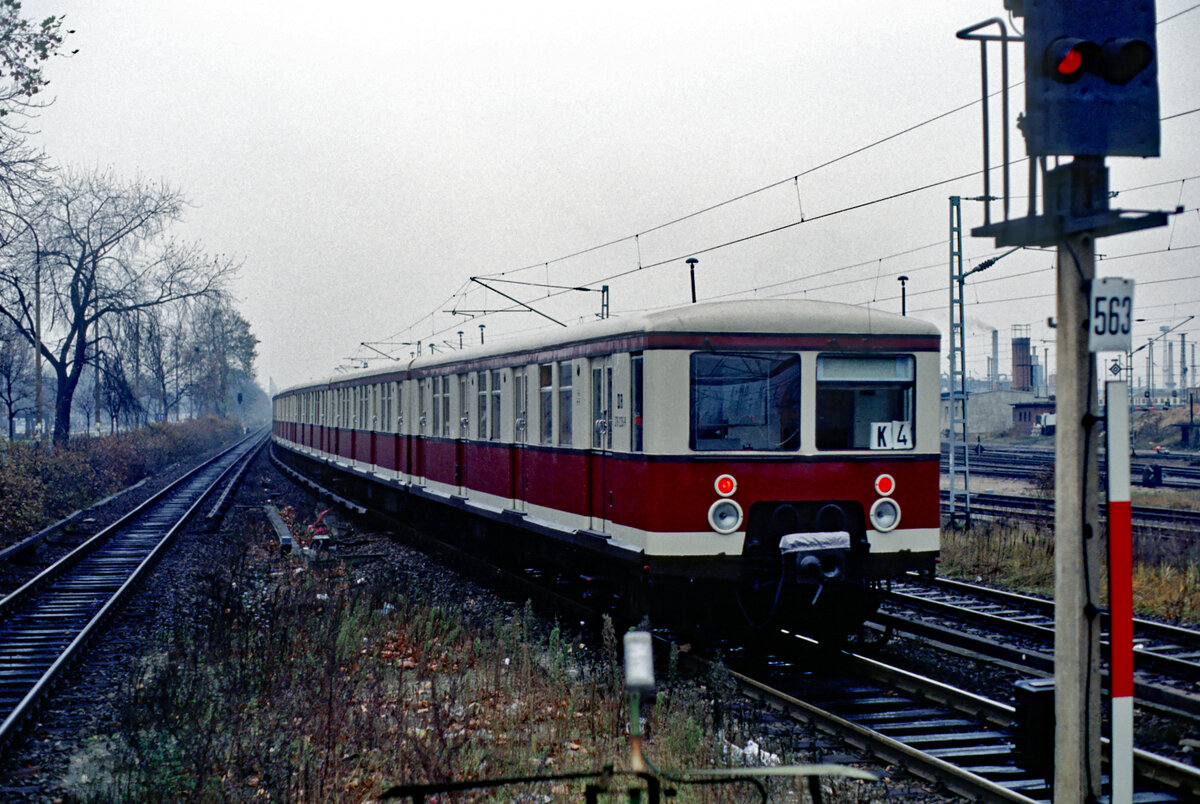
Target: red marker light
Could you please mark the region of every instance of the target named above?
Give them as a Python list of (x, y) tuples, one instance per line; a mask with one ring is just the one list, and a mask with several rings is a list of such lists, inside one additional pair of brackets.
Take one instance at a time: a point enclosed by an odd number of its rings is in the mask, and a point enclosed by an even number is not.
[(1079, 39), (1065, 37), (1054, 40), (1048, 47), (1045, 53), (1045, 70), (1060, 83), (1073, 83), (1081, 78), (1085, 72), (1097, 70), (1101, 49), (1094, 43)]
[(1075, 48), (1070, 48), (1058, 63), (1057, 70), (1060, 75), (1067, 76), (1071, 76), (1078, 72), (1083, 64), (1083, 58), (1081, 53)]
[(734, 477), (729, 474), (723, 474), (718, 477), (715, 482), (714, 487), (717, 493), (724, 497), (729, 497), (737, 490), (737, 483)]
[(890, 496), (895, 489), (895, 479), (889, 474), (880, 474), (875, 481), (875, 489), (878, 494), (885, 496)]

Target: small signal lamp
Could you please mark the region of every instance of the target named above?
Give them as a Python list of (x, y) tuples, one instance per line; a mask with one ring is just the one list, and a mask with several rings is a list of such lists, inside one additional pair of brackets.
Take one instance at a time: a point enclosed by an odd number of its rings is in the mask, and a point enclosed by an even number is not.
[(629, 692), (648, 695), (653, 693), (656, 685), (654, 673), (652, 638), (650, 632), (640, 631), (632, 631), (624, 635), (625, 686)]
[(1064, 37), (1052, 41), (1046, 52), (1047, 66), (1051, 75), (1057, 80), (1063, 83), (1073, 83), (1094, 66), (1099, 49), (1094, 43), (1075, 38)]

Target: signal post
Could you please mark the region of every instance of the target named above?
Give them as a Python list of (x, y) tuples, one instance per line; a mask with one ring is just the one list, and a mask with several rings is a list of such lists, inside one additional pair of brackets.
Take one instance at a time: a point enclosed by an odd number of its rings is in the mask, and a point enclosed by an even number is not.
[(1100, 731), (1100, 630), (1099, 625), (1100, 533), (1098, 527), (1097, 391), (1094, 356), (1088, 351), (1088, 304), (1090, 284), (1094, 276), (1094, 242), (1088, 234), (1063, 241), (1058, 248), (1056, 356), (1057, 383), (1055, 454), (1055, 730), (1055, 802), (1089, 800), (1060, 795), (1063, 790), (1100, 792), (1101, 780)]
[[(1023, 40), (1010, 36), (999, 18), (959, 31), (959, 38), (989, 42), (1025, 44), (1025, 118), (1018, 121), (1031, 162), (1029, 197), (1036, 200), (1039, 175), (1043, 182), (1041, 215), (1031, 206), (1027, 217), (1010, 219), (1005, 198), (1005, 219), (972, 230), (973, 236), (994, 237), (997, 246), (1057, 246), (1055, 541), (1055, 741), (1053, 799), (1056, 804), (1084, 804), (1101, 798), (1100, 634), (1099, 630), (1101, 538), (1098, 526), (1098, 381), (1094, 351), (1122, 348), (1132, 334), (1132, 283), (1122, 280), (1095, 280), (1095, 239), (1167, 224), (1163, 212), (1128, 212), (1110, 209), (1105, 156), (1159, 156), (1160, 140), (1154, 9), (1153, 0), (1005, 0), (1005, 8), (1025, 20)], [(1072, 162), (1047, 170), (1047, 158), (1074, 157)], [(995, 24), (1001, 35), (982, 35), (976, 32)], [(1008, 119), (1000, 127), (1007, 154)], [(988, 104), (984, 54), (984, 105)], [(985, 110), (985, 173), (988, 136)]]

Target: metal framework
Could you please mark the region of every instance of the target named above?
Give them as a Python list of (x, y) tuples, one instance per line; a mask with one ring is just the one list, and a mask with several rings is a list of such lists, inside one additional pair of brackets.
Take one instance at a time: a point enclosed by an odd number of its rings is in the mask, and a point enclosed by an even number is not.
[(950, 235), (950, 295), (949, 394), (948, 399), (949, 421), (949, 451), (948, 455), (950, 526), (957, 527), (960, 502), (965, 526), (970, 527), (969, 454), (967, 443), (967, 392), (966, 388), (964, 288), (961, 197), (951, 195), (949, 211)]

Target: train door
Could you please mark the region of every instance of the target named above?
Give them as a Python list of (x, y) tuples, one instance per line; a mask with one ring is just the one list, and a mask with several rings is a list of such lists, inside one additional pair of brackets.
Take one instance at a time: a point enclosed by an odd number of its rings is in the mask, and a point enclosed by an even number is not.
[(456, 446), (456, 484), (460, 495), (466, 495), (468, 482), (468, 440), (470, 436), (470, 418), (469, 414), (470, 392), (470, 385), (473, 375), (463, 373), (456, 376), (458, 393), (457, 397), (458, 403), (457, 411), (458, 415)]
[(513, 381), (513, 465), (512, 469), (513, 485), (513, 508), (518, 511), (525, 511), (528, 483), (526, 476), (526, 447), (528, 440), (528, 376), (526, 367), (514, 368)]
[(429, 400), (431, 392), (431, 379), (426, 378), (414, 382), (415, 399), (417, 412), (415, 434), (413, 439), (412, 470), (413, 474), (412, 481), (414, 485), (425, 486), (426, 469), (425, 462), (425, 439), (430, 435), (429, 416)]
[(594, 359), (590, 362), (591, 378), (592, 462), (590, 501), (591, 505), (591, 529), (606, 533), (611, 501), (608, 473), (612, 448), (613, 424), (613, 363), (611, 355)]

